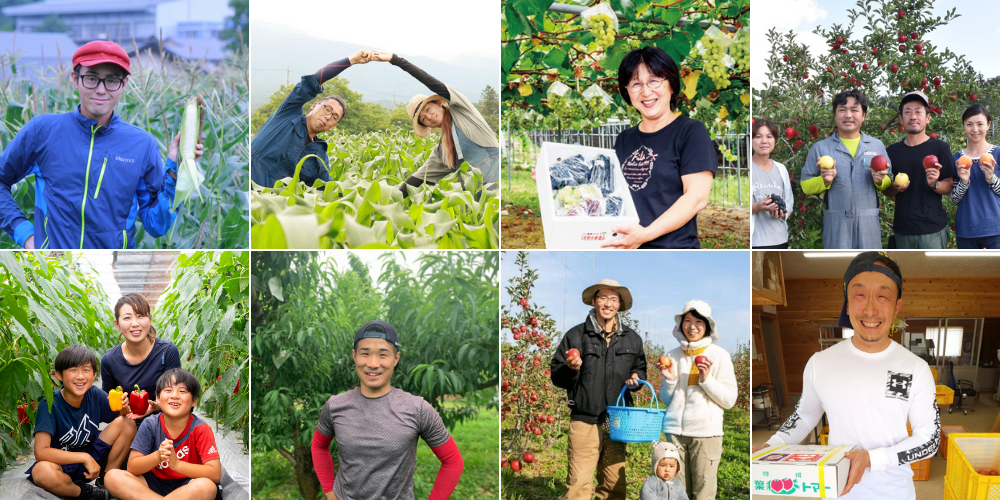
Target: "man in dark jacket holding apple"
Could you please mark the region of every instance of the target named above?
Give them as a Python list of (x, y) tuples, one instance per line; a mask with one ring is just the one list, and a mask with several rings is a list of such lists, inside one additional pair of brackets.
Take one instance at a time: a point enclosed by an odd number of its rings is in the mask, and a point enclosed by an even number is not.
[[(567, 390), (571, 415), (568, 449), (567, 493), (562, 498), (566, 500), (603, 499), (624, 499), (626, 492), (625, 464), (626, 460), (626, 444), (610, 440), (607, 407), (615, 405), (623, 385), (635, 390), (641, 387), (639, 380), (646, 380), (646, 362), (642, 340), (638, 334), (621, 322), (620, 311), (627, 311), (633, 305), (630, 290), (613, 280), (605, 279), (583, 290), (582, 297), (584, 304), (594, 306), (585, 321), (566, 332), (556, 351), (550, 365), (552, 382), (556, 386)], [(626, 406), (632, 406), (631, 394), (627, 391), (624, 398)], [(592, 483), (595, 471), (598, 479), (596, 491)]]

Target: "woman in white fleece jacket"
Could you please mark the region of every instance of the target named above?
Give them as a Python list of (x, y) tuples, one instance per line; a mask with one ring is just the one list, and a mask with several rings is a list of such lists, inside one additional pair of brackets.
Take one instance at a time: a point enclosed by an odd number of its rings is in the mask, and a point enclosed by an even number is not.
[(723, 411), (732, 407), (737, 400), (737, 383), (730, 354), (717, 344), (719, 337), (709, 304), (700, 300), (690, 300), (675, 318), (674, 336), (679, 340), (680, 347), (668, 352), (671, 362), (666, 368), (658, 363), (663, 378), (659, 394), (661, 399), (667, 406), (667, 413), (663, 423), (663, 431), (676, 446), (681, 458), (681, 466), (678, 476), (693, 500), (709, 500), (715, 498), (717, 490), (717, 472), (723, 449)]

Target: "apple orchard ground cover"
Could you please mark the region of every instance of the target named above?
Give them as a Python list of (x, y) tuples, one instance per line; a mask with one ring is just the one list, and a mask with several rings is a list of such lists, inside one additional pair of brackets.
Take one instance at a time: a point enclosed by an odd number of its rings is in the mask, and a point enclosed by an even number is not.
[[(767, 32), (770, 53), (765, 71), (769, 81), (763, 89), (753, 91), (754, 118), (769, 118), (779, 127), (779, 135), (772, 158), (785, 165), (791, 178), (795, 197), (791, 202), (795, 211), (789, 221), (789, 243), (792, 248), (818, 248), (822, 247), (823, 195), (804, 195), (799, 184), (802, 168), (810, 147), (833, 132), (835, 128), (830, 101), (835, 93), (858, 87), (869, 98), (869, 109), (861, 131), (880, 140), (888, 147), (906, 137), (899, 120), (899, 100), (908, 91), (919, 90), (928, 95), (931, 103), (929, 134), (947, 142), (954, 153), (966, 145), (960, 116), (970, 104), (979, 103), (990, 109), (1000, 109), (1000, 85), (977, 72), (972, 62), (927, 38), (928, 33), (953, 22), (974, 23), (972, 19), (959, 17), (970, 13), (952, 9), (941, 16), (932, 15), (933, 0), (872, 0), (859, 3), (849, 11), (849, 23), (817, 28), (814, 32), (826, 39), (828, 49), (822, 54), (810, 54), (805, 44), (799, 43), (794, 33)], [(891, 235), (895, 204), (893, 200), (879, 194), (881, 232), (885, 248)], [(950, 247), (955, 247), (953, 227), (956, 207), (945, 197), (943, 203), (948, 216)]]

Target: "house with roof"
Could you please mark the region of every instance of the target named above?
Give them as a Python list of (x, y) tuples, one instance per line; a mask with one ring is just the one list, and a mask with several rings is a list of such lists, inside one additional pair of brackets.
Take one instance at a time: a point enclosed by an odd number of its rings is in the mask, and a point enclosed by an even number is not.
[(60, 33), (30, 33), (0, 32), (0, 78), (13, 76), (12, 61), (19, 73), (37, 82), (39, 77), (51, 71), (58, 71), (60, 64), (67, 74), (70, 70), (72, 56), (79, 46), (68, 35)]

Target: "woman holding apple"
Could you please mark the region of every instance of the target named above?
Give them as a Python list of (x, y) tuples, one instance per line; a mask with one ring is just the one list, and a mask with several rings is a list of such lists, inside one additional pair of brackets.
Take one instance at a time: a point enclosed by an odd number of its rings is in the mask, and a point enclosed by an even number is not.
[(788, 172), (784, 165), (770, 158), (778, 132), (776, 126), (768, 119), (756, 119), (752, 126), (752, 196), (755, 201), (752, 205), (752, 244), (754, 249), (788, 249), (788, 236), (787, 221), (792, 209), (793, 193)]
[(958, 249), (1000, 249), (1000, 180), (995, 171), (997, 152), (995, 146), (987, 142), (986, 135), (991, 125), (991, 115), (985, 107), (979, 104), (974, 104), (966, 109), (962, 117), (963, 124), (968, 143), (967, 147), (954, 155), (957, 172), (956, 181), (950, 195), (952, 202), (958, 206), (954, 223)]
[(718, 344), (719, 336), (709, 303), (699, 300), (690, 300), (675, 318), (674, 335), (681, 345), (656, 363), (663, 377), (659, 397), (668, 407), (662, 430), (678, 450), (681, 464), (677, 475), (693, 500), (709, 500), (715, 498), (717, 490), (717, 472), (723, 449), (723, 412), (735, 404), (739, 392), (730, 354)]

